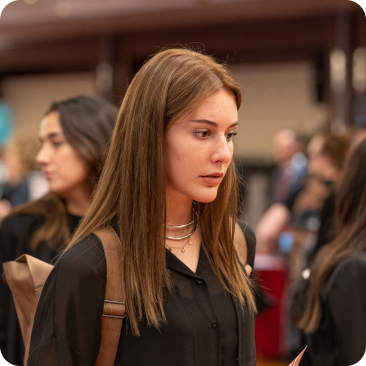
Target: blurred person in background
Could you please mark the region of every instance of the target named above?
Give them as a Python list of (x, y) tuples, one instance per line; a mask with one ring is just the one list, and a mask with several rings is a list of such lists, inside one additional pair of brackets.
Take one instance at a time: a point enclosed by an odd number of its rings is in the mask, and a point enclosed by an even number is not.
[[(92, 193), (97, 182), (108, 151), (109, 143), (117, 115), (117, 109), (109, 103), (100, 99), (86, 96), (80, 96), (52, 104), (41, 121), (39, 136), (41, 146), (36, 158), (37, 162), (42, 168), (49, 185), (49, 193), (37, 200), (29, 202), (14, 209), (2, 221), (0, 229), (0, 266), (5, 262), (14, 260), (24, 253), (29, 254), (47, 262), (51, 262), (61, 249), (78, 225), (81, 218), (89, 207)], [(0, 287), (0, 345), (1, 351), (6, 360), (12, 364), (19, 365), (23, 363), (24, 347), (14, 305), (9, 288), (1, 280)]]
[(366, 289), (365, 285), (366, 269), (366, 173), (365, 165), (366, 159), (366, 142), (364, 139), (352, 154), (347, 164), (342, 181), (337, 194), (335, 216), (335, 237), (330, 243), (323, 247), (317, 256), (311, 269), (310, 278), (310, 287), (305, 312), (299, 323), (300, 328), (305, 332), (308, 349), (300, 364), (306, 365), (341, 366), (352, 365), (358, 362), (365, 353), (366, 337)]
[[(284, 203), (276, 203), (271, 206), (264, 215), (258, 224), (256, 232), (257, 238), (258, 250), (269, 253), (279, 251), (278, 244), (281, 233), (290, 222), (292, 218), (295, 223), (302, 223), (306, 225), (308, 221), (307, 214), (309, 219), (320, 215), (320, 228), (322, 228), (322, 212), (325, 201), (332, 193), (335, 189), (342, 176), (343, 167), (346, 157), (348, 145), (348, 139), (344, 136), (338, 137), (330, 135), (325, 136), (315, 135), (308, 144), (309, 170), (309, 176), (301, 187), (296, 190)], [(326, 212), (328, 216), (329, 209), (326, 209)], [(327, 228), (323, 229), (328, 232)]]
[[(309, 277), (311, 272), (310, 268), (313, 264), (318, 254), (324, 246), (333, 240), (335, 232), (334, 216), (336, 201), (337, 186), (335, 187), (325, 201), (320, 216), (320, 226), (315, 244), (307, 254), (304, 261), (301, 276), (297, 282), (294, 290), (293, 297), (290, 307), (291, 320), (295, 323), (297, 323), (304, 313), (304, 307), (308, 294), (310, 283)], [(294, 337), (291, 342), (292, 347), (289, 347), (289, 360), (293, 356), (298, 354), (306, 345), (306, 341), (303, 332), (298, 329), (293, 332)], [(351, 137), (348, 150), (347, 157), (353, 153), (353, 152), (362, 141), (366, 139), (366, 128), (358, 128), (350, 132)], [(347, 159), (345, 164), (348, 164)]]
[[(294, 316), (299, 306), (303, 307), (304, 299), (299, 303), (301, 296), (306, 296), (306, 288), (304, 288), (303, 277), (307, 273), (306, 269), (321, 248), (333, 239), (333, 223), (336, 192), (339, 186), (348, 151), (349, 141), (347, 136), (335, 136), (329, 135), (323, 138), (319, 153), (312, 156), (309, 150), (309, 169), (311, 173), (303, 188), (293, 199), (293, 203), (287, 204), (287, 208), (292, 211), (287, 231), (280, 235), (279, 246), (287, 258), (287, 273), (288, 277), (287, 300), (290, 311), (286, 311), (289, 315), (287, 324), (286, 351), (290, 359), (298, 351), (302, 351), (302, 335), (295, 322), (298, 316)], [(284, 233), (291, 237), (291, 245), (284, 250), (282, 245)], [(313, 140), (313, 144), (318, 142)]]
[(332, 240), (334, 235), (334, 217), (336, 194), (343, 175), (343, 171), (349, 151), (350, 142), (349, 139), (348, 134), (341, 136), (330, 136), (325, 139), (319, 159), (315, 162), (316, 166), (317, 175), (329, 189), (329, 193), (326, 197), (321, 208), (319, 217), (320, 221), (315, 244), (307, 254), (306, 263), (311, 263), (321, 248)]
[(307, 175), (307, 159), (303, 152), (301, 140), (294, 131), (289, 129), (284, 129), (279, 131), (274, 135), (273, 142), (273, 154), (276, 164), (272, 177), (270, 196), (269, 200), (271, 204), (278, 202), (283, 202), (304, 183), (303, 182)]
[[(14, 137), (6, 147), (4, 160), (5, 162), (8, 174), (7, 181), (3, 187), (0, 204), (0, 220), (7, 214), (8, 214), (11, 208), (27, 202), (31, 199), (39, 198), (41, 196), (46, 193), (47, 187), (44, 189), (46, 182), (45, 177), (42, 182), (37, 173), (40, 167), (35, 160), (36, 155), (39, 149), (39, 141), (34, 137), (28, 136), (21, 134)], [(33, 183), (36, 177), (38, 178), (38, 184), (42, 185), (40, 188), (42, 193), (37, 196), (34, 195)]]

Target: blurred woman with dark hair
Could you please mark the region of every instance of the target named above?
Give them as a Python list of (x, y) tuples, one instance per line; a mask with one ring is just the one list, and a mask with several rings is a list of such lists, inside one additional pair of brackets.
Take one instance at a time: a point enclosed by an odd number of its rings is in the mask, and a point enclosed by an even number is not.
[(302, 362), (306, 362), (310, 365), (320, 365), (329, 366), (338, 365), (342, 366), (351, 365), (359, 361), (365, 353), (366, 341), (366, 201), (366, 141), (363, 141), (355, 150), (347, 163), (341, 184), (337, 194), (335, 217), (335, 238), (320, 251), (311, 270), (310, 285), (306, 310), (299, 324), (306, 334), (306, 341), (309, 346), (308, 355)]
[[(79, 96), (74, 98), (52, 104), (41, 122), (39, 136), (41, 144), (36, 160), (42, 167), (49, 184), (49, 193), (39, 199), (20, 206), (15, 209), (2, 221), (0, 231), (0, 265), (8, 261), (14, 260), (24, 253), (29, 254), (49, 263), (59, 252), (76, 228), (81, 218), (89, 207), (92, 193), (97, 182), (108, 151), (109, 143), (117, 115), (117, 109), (109, 103), (100, 99), (86, 96)], [(24, 351), (21, 334), (9, 288), (1, 280), (0, 289), (0, 343), (1, 351), (6, 360), (16, 365), (22, 364)]]

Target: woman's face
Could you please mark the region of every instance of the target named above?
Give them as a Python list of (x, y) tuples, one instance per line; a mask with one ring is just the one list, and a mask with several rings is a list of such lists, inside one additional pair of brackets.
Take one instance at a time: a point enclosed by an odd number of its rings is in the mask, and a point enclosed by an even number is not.
[(68, 142), (65, 137), (59, 120), (57, 112), (52, 112), (41, 121), (39, 137), (41, 142), (41, 148), (36, 157), (37, 162), (42, 166), (46, 179), (48, 180), (50, 191), (62, 197), (67, 199), (67, 197), (83, 189), (88, 189), (88, 185), (87, 181), (88, 171), (87, 163), (79, 154)]
[(205, 100), (195, 111), (173, 125), (167, 132), (165, 138), (167, 153), (168, 174), (167, 191), (167, 196), (174, 200), (185, 197), (200, 202), (211, 202), (216, 198), (218, 188), (230, 164), (233, 154), (233, 138), (236, 129), (238, 118), (237, 106), (233, 95), (226, 90), (222, 89)]

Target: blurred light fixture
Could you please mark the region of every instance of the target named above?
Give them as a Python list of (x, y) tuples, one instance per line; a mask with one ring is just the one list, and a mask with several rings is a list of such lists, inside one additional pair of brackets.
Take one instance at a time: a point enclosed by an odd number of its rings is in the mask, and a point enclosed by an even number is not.
[(343, 50), (339, 48), (336, 48), (331, 51), (330, 56), (330, 64), (331, 84), (335, 92), (341, 92), (345, 90), (346, 84), (346, 56)]
[(354, 52), (353, 57), (353, 88), (359, 92), (362, 92), (366, 90), (366, 48), (362, 47), (358, 47)]
[(24, 0), (26, 3), (31, 5), (36, 3), (38, 0)]
[(62, 1), (56, 5), (55, 11), (56, 15), (62, 18), (67, 17), (71, 14), (72, 8), (69, 2), (65, 1)]

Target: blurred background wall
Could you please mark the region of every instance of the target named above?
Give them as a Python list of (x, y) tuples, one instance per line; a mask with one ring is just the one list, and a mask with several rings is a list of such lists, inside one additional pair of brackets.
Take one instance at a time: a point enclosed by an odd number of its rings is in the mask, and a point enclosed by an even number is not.
[(54, 100), (62, 100), (72, 95), (85, 94), (96, 95), (95, 76), (92, 72), (79, 73), (67, 73), (24, 75), (19, 75), (4, 77), (2, 81), (2, 92), (3, 97), (11, 106), (13, 113), (15, 133), (20, 130), (26, 131), (30, 134), (38, 134), (40, 120), (43, 116), (49, 106), (50, 102)]

